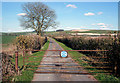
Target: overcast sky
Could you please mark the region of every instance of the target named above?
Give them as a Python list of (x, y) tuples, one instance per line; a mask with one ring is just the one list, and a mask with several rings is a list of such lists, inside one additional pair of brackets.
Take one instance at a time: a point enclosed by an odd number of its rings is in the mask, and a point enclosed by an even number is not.
[[(59, 22), (59, 27), (56, 29), (63, 29), (67, 30), (76, 29), (92, 29), (109, 30), (117, 30), (118, 28), (118, 4), (117, 0), (115, 1), (117, 2), (112, 2), (114, 0), (110, 0), (111, 2), (42, 2), (45, 4), (49, 6), (50, 8), (55, 10), (57, 17), (57, 22)], [(2, 22), (2, 31), (7, 32), (16, 32), (27, 31), (23, 29), (24, 28), (20, 26), (20, 21), (18, 20), (21, 16), (22, 15), (26, 15), (24, 14), (26, 13), (22, 12), (21, 5), (25, 3), (26, 2), (2, 2), (2, 18), (0, 18), (0, 19)], [(53, 30), (57, 30), (55, 29), (48, 29), (49, 31)], [(31, 29), (27, 30), (30, 31), (31, 31)], [(4, 0), (6, 1), (8, 0)]]

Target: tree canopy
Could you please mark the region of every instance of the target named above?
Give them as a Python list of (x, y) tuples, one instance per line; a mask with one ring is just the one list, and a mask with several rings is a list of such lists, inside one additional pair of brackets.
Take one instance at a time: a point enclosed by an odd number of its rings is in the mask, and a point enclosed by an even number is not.
[(22, 16), (20, 20), (21, 20), (21, 27), (22, 25), (25, 29), (30, 28), (34, 29), (37, 33), (37, 34), (41, 36), (41, 32), (47, 29), (47, 28), (54, 27), (52, 28), (56, 27), (57, 23), (56, 25), (55, 19), (56, 21), (56, 16), (55, 11), (51, 9), (46, 5), (40, 2), (30, 2), (26, 3), (22, 5), (22, 9), (25, 14), (25, 15)]

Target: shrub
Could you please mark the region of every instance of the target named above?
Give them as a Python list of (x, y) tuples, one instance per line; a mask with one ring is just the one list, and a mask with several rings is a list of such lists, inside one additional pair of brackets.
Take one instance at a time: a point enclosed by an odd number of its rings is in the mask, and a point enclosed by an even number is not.
[(5, 81), (10, 81), (15, 74), (16, 74), (15, 65), (11, 60), (11, 58), (14, 58), (12, 56), (8, 55), (5, 53), (0, 53), (0, 55), (2, 58), (2, 79), (3, 83)]
[[(71, 37), (60, 38), (56, 37), (55, 39), (63, 43), (69, 47), (75, 50), (108, 50), (108, 52), (81, 52), (87, 55), (89, 57), (91, 56), (108, 57), (107, 59), (102, 58), (99, 60), (104, 61), (108, 61), (109, 63), (107, 66), (111, 67), (111, 68), (113, 72), (116, 76), (120, 75), (120, 70), (119, 72), (120, 68), (120, 52), (119, 54), (120, 50), (120, 44), (119, 40), (120, 41), (118, 37), (116, 36), (114, 37), (98, 38), (93, 38), (95, 39), (88, 37), (90, 38), (86, 37), (73, 37), (69, 38)], [(105, 64), (101, 64), (101, 66), (105, 66), (107, 65)]]
[(17, 37), (15, 42), (17, 46), (18, 49), (23, 49), (21, 50), (26, 49), (33, 49), (38, 50), (42, 47), (45, 42), (46, 42), (44, 37), (41, 37), (37, 35), (19, 35), (21, 36)]

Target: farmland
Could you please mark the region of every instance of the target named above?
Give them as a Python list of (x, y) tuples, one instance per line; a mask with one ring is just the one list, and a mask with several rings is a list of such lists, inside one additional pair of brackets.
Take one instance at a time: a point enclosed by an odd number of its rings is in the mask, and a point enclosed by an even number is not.
[[(69, 53), (73, 59), (79, 63), (82, 67), (86, 66), (95, 67), (99, 67), (106, 66), (104, 67), (111, 65), (110, 68), (111, 71), (112, 69), (112, 75), (100, 74), (93, 76), (100, 81), (108, 81), (112, 79), (112, 81), (118, 81), (118, 78), (115, 77), (119, 77), (119, 53), (118, 51), (119, 47), (118, 38), (116, 38), (109, 36), (105, 38), (103, 37), (99, 37), (93, 38), (89, 36), (90, 37), (76, 36), (69, 36), (70, 33), (74, 33), (75, 32), (67, 31), (60, 32), (56, 32), (52, 31), (54, 32), (46, 32), (44, 33), (48, 35), (46, 36), (52, 37), (66, 50), (109, 50), (109, 52), (71, 52), (73, 51), (69, 52)], [(30, 33), (13, 33), (11, 34), (3, 34), (2, 39), (3, 44), (9, 44), (13, 43), (15, 39), (17, 39), (18, 47), (21, 49), (39, 49), (42, 47), (38, 46), (41, 44), (41, 41), (39, 42), (36, 41), (39, 39), (36, 35), (31, 34), (33, 35), (26, 35)], [(109, 64), (105, 65), (107, 64), (96, 63), (98, 64), (81, 64), (82, 60), (78, 59), (81, 57), (87, 57), (89, 58), (93, 56), (98, 57), (107, 57), (109, 58), (105, 59), (102, 58), (98, 60), (99, 59), (91, 59), (93, 60), (103, 62), (108, 62)], [(15, 81), (17, 81), (24, 80), (22, 81), (28, 80), (28, 81), (32, 80), (34, 72), (35, 71), (23, 71), (21, 76), (15, 76)], [(103, 33), (101, 34), (109, 32), (107, 31), (101, 31), (93, 30), (95, 31), (91, 31), (79, 32), (80, 33)], [(23, 62), (22, 64), (23, 58), (21, 52), (19, 58), (19, 67), (22, 68)], [(43, 56), (44, 54), (44, 52), (38, 52), (36, 53), (34, 53), (30, 56), (39, 56), (39, 54), (40, 53), (41, 53), (40, 55)], [(86, 69), (88, 72), (92, 70), (92, 71), (96, 72), (98, 70), (96, 69)], [(48, 41), (45, 45), (45, 48), (42, 48), (46, 50), (48, 47), (48, 43), (49, 43)], [(15, 55), (11, 56), (13, 57), (12, 61), (15, 65)], [(108, 71), (103, 69), (97, 69), (99, 70), (103, 72), (104, 71)], [(40, 57), (35, 59), (35, 60), (40, 61), (37, 59), (43, 59)], [(29, 58), (30, 61), (34, 60), (32, 59), (34, 58)], [(117, 67), (117, 70), (113, 69), (116, 67)], [(107, 77), (109, 79), (104, 79)], [(37, 62), (37, 66), (39, 65)], [(114, 32), (113, 30), (111, 33)], [(28, 75), (27, 77), (25, 76)], [(47, 47), (46, 45), (47, 43)], [(116, 64), (117, 62), (117, 66)]]
[(2, 35), (1, 41), (3, 42), (0, 42), (0, 44), (6, 44), (13, 43), (14, 39), (18, 36), (21, 35), (25, 35), (31, 33), (35, 33), (33, 32), (20, 32), (16, 33), (2, 33), (1, 37)]
[[(68, 34), (75, 33), (96, 33), (103, 34), (104, 33), (105, 34), (110, 33), (114, 33), (114, 31), (110, 30), (93, 30), (78, 32), (80, 31), (73, 31), (68, 30), (64, 31), (59, 33), (60, 32), (50, 31), (44, 33), (48, 35), (50, 34), (51, 35), (59, 35), (60, 33), (65, 34), (63, 33), (70, 35)], [(16, 37), (20, 35), (24, 35), (32, 33), (36, 33), (34, 32), (19, 32), (15, 33), (2, 33), (2, 38), (1, 39), (3, 40), (0, 40), (1, 41), (3, 42), (0, 42), (1, 44), (5, 44), (12, 43)]]
[[(114, 33), (116, 31), (114, 30), (86, 30), (88, 29), (84, 30), (80, 29), (82, 30), (77, 30), (79, 31), (75, 30), (77, 31), (72, 30), (68, 30), (62, 31), (60, 32), (73, 33), (98, 33), (100, 34), (105, 33), (103, 34), (108, 33)], [(53, 31), (49, 31), (46, 33), (58, 33), (54, 31)]]
[(2, 36), (2, 42), (0, 43), (5, 44), (12, 43), (17, 36)]
[(58, 32), (52, 31), (46, 32), (45, 34), (49, 36), (76, 36), (74, 35), (81, 36), (93, 36), (93, 37), (97, 36), (101, 36), (104, 35), (102, 36), (111, 35), (109, 34), (113, 35), (116, 34), (114, 33), (119, 31), (109, 30), (77, 30), (79, 31), (75, 30), (77, 31), (71, 30), (66, 30), (64, 31), (56, 31)]
[(105, 33), (103, 34), (108, 33), (114, 33), (114, 31), (112, 30), (90, 30), (86, 31), (67, 31), (65, 32), (72, 33), (97, 33), (102, 34)]
[(66, 81), (79, 82), (84, 82), (106, 83), (115, 82), (120, 83), (120, 35), (118, 19), (118, 2), (111, 3), (106, 0), (105, 2), (91, 2), (93, 1), (85, 2), (74, 1), (62, 2), (64, 1), (58, 3), (54, 2), (50, 3), (49, 1), (44, 1), (38, 2), (34, 1), (30, 2), (29, 1), (21, 2), (4, 2), (3, 0), (2, 7), (2, 15), (0, 18), (1, 22), (0, 43), (1, 66), (0, 81), (3, 82), (25, 82), (30, 83), (36, 81), (36, 82), (49, 81), (54, 82), (59, 81), (68, 82)]

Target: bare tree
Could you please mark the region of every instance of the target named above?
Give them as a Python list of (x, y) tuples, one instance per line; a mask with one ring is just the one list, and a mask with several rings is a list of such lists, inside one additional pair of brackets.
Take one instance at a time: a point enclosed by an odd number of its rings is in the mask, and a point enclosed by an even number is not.
[(54, 10), (51, 9), (46, 5), (40, 2), (29, 2), (22, 5), (23, 12), (26, 14), (20, 19), (21, 21), (21, 27), (22, 25), (25, 29), (30, 28), (34, 29), (34, 30), (38, 33), (36, 34), (41, 36), (42, 31), (46, 30), (48, 28), (52, 27), (56, 27), (56, 21), (55, 23), (56, 17)]

